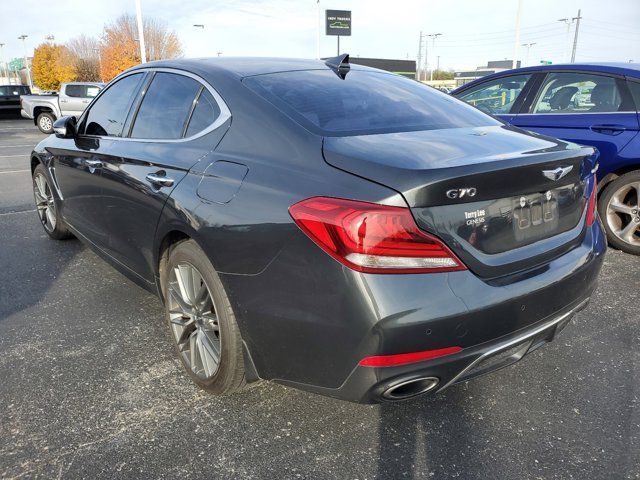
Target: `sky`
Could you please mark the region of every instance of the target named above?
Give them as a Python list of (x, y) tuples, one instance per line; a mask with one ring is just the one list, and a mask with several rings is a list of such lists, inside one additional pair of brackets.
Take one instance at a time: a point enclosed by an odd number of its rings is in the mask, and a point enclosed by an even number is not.
[[(363, 57), (413, 59), (417, 57), (420, 32), (442, 35), (428, 45), (429, 65), (433, 64), (439, 55), (441, 68), (457, 70), (474, 69), (490, 60), (512, 59), (515, 51), (515, 26), (519, 0), (320, 0), (319, 5), (313, 0), (141, 0), (143, 15), (163, 20), (181, 39), (186, 57), (216, 56), (266, 56), (315, 58), (318, 21), (326, 9), (352, 10), (352, 37), (341, 37), (341, 52)], [(535, 43), (529, 48), (519, 46), (519, 58), (530, 65), (539, 64), (541, 60), (563, 63), (567, 61), (576, 23), (567, 36), (567, 26), (557, 19), (576, 17), (580, 8), (582, 17), (579, 33), (576, 61), (640, 61), (640, 0), (522, 0), (520, 44)], [(0, 43), (4, 43), (3, 61), (25, 54), (22, 43), (17, 37), (25, 33), (28, 56), (50, 34), (60, 43), (80, 34), (100, 37), (104, 24), (127, 12), (135, 15), (135, 0), (60, 0), (54, 3), (42, 0), (0, 0), (4, 10), (0, 22)], [(336, 37), (325, 37), (322, 23), (320, 53), (322, 57), (336, 55)], [(195, 28), (193, 24), (203, 24), (205, 28)]]

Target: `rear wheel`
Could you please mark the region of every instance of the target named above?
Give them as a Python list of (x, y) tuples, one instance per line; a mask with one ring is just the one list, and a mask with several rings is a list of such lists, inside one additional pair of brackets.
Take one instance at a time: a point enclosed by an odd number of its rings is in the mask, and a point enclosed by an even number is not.
[(244, 364), (241, 338), (230, 303), (220, 279), (205, 254), (193, 239), (179, 243), (171, 249), (163, 282), (166, 320), (179, 357), (192, 380), (202, 388), (216, 394), (226, 394), (234, 392), (245, 385)]
[(55, 118), (52, 114), (47, 112), (43, 112), (38, 115), (36, 122), (38, 127), (42, 133), (49, 134), (53, 133), (53, 123), (55, 122)]
[(32, 179), (33, 185), (34, 197), (38, 215), (45, 232), (52, 238), (59, 240), (70, 238), (73, 236), (67, 227), (64, 221), (59, 217), (52, 189), (46, 173), (45, 167), (40, 163), (34, 170)]
[(603, 220), (609, 243), (613, 246), (628, 253), (640, 255), (640, 171), (635, 171), (620, 176), (607, 185), (598, 202), (598, 209), (601, 219)]

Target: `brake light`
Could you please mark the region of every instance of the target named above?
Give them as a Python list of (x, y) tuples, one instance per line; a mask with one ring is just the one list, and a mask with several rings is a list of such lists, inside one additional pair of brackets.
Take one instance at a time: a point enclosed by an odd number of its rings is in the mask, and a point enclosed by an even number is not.
[(338, 261), (356, 271), (372, 273), (420, 273), (465, 270), (464, 264), (439, 239), (420, 230), (416, 224), (408, 208), (388, 206), (365, 202), (326, 197), (313, 197), (290, 206), (289, 211), (296, 224), (319, 246)]
[(597, 185), (597, 181), (595, 175), (593, 177), (593, 183), (591, 192), (589, 198), (587, 207), (586, 222), (587, 226), (593, 225), (595, 221), (597, 213), (596, 209)]
[(386, 355), (372, 356), (366, 357), (359, 362), (359, 366), (378, 367), (387, 367), (404, 365), (437, 358), (457, 353), (463, 350), (458, 346), (444, 348), (410, 353)]

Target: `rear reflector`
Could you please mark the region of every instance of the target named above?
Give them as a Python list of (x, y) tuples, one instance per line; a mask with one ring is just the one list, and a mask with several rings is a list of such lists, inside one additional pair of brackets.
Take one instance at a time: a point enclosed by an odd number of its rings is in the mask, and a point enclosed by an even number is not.
[(444, 348), (424, 351), (400, 354), (373, 356), (366, 357), (359, 362), (359, 366), (376, 367), (387, 367), (404, 365), (437, 358), (457, 353), (463, 350), (458, 346)]
[(592, 188), (587, 207), (587, 211), (586, 220), (587, 226), (591, 226), (595, 221), (597, 213), (596, 208), (597, 186), (597, 181), (595, 175), (593, 177), (593, 183)]
[(372, 273), (414, 273), (445, 272), (465, 269), (464, 265), (439, 239), (420, 230), (417, 226), (409, 209), (350, 200), (327, 197), (314, 197), (292, 205), (289, 211), (296, 224), (319, 246), (338, 261), (357, 271)]

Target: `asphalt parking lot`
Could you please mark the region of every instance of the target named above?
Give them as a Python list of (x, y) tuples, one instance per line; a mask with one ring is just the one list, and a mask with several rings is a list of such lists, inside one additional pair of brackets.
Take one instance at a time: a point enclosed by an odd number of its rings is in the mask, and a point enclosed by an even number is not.
[(578, 315), (557, 340), (517, 365), (434, 396), (400, 404), (364, 406), (329, 399), (264, 382), (233, 396), (220, 399), (197, 390), (182, 372), (165, 333), (160, 301), (131, 283), (77, 241), (54, 242), (44, 234), (33, 208), (28, 153), (43, 136), (28, 120), (0, 119), (0, 477), (83, 478), (143, 477), (150, 478), (318, 478), (605, 479), (640, 479), (640, 313), (637, 303), (640, 280), (640, 259), (612, 250), (608, 252), (599, 287), (590, 306)]

